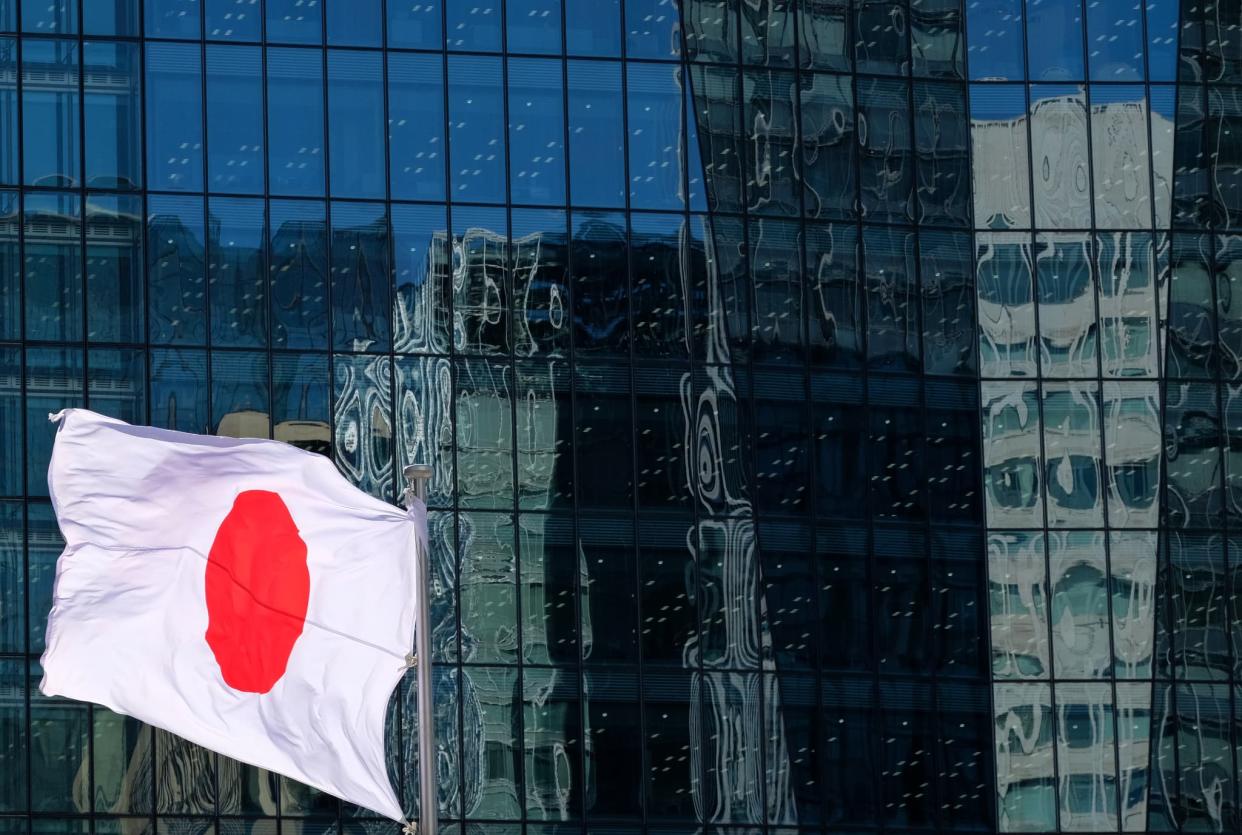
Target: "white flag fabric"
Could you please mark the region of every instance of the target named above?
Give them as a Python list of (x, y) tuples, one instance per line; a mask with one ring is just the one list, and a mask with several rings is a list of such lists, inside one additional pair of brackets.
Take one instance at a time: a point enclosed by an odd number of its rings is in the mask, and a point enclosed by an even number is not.
[(402, 677), (415, 634), (416, 559), (426, 558), (426, 509), (419, 501), (409, 513), (371, 497), (350, 485), (327, 458), (275, 441), (219, 438), (134, 426), (84, 410), (70, 409), (52, 417), (60, 423), (49, 469), (50, 494), (67, 546), (58, 561), (43, 667), (42, 693), (98, 703), (241, 761), (278, 772), (398, 821), (405, 820), (385, 767), (384, 726), (388, 700)]

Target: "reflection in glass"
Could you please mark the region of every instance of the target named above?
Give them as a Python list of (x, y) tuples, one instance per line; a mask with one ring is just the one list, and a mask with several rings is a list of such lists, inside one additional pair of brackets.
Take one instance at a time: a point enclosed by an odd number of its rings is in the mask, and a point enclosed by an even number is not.
[(88, 196), (86, 207), (86, 258), (87, 336), (91, 341), (136, 343), (142, 340), (144, 332), (145, 306), (143, 283), (143, 224), (141, 198), (137, 196), (118, 196), (94, 194)]
[(76, 41), (32, 40), (23, 43), (22, 64), (22, 106), (24, 183), (30, 185), (60, 187), (77, 187), (81, 179), (79, 155), (81, 150), (79, 99), (80, 53)]
[(209, 222), (210, 234), (208, 260), (212, 344), (242, 347), (266, 346), (268, 340), (269, 274), (267, 267), (267, 228), (263, 201), (234, 198), (211, 198), (209, 205)]
[(140, 57), (135, 44), (86, 42), (83, 48), (84, 79), (85, 180), (90, 187), (126, 189), (136, 188), (141, 184), (143, 151), (140, 126), (142, 114)]
[(570, 61), (568, 65), (568, 104), (571, 201), (576, 206), (619, 207), (624, 205), (626, 192), (624, 158), (625, 138), (622, 117), (623, 107), (620, 78), (621, 68), (619, 64), (600, 62)]
[(83, 319), (83, 269), (81, 235), (81, 199), (76, 193), (26, 193), (23, 220), (25, 252), (24, 272), (25, 326), (27, 340), (75, 341), (82, 339)]
[(151, 43), (146, 46), (146, 139), (147, 185), (153, 190), (201, 191), (203, 187), (203, 151), (201, 49), (191, 44)]
[(246, 194), (262, 194), (264, 183), (264, 129), (262, 55), (258, 47), (213, 46), (206, 49), (207, 73), (208, 179), (210, 190)]
[[(328, 110), (331, 192), (333, 196), (381, 198), (385, 195), (384, 99), (382, 59), (377, 53), (331, 50), (328, 54)], [(361, 10), (351, 8), (351, 14), (358, 14)]]
[(388, 95), (389, 182), (393, 199), (444, 199), (446, 154), (444, 135), (443, 64), (437, 56), (405, 53), (389, 53), (387, 57)]
[[(276, 194), (318, 196), (324, 193), (324, 155), (323, 62), (321, 53), (308, 50), (274, 48), (267, 51), (267, 119), (268, 161), (271, 192)], [(269, 3), (269, 38), (273, 34), (270, 26), (273, 4)]]

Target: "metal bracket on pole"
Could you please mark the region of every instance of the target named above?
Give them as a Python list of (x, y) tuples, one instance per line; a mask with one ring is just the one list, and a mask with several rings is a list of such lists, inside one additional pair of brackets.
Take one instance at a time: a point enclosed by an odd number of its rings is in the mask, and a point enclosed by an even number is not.
[[(428, 553), (416, 554), (416, 581), (420, 592), (416, 597), (416, 631), (414, 659), (425, 659), (425, 663), (415, 663), (419, 738), (418, 743), (420, 799), (420, 815), (418, 835), (437, 835), (438, 824), (437, 757), (434, 741), (434, 712), (432, 696), (430, 633), (430, 594)], [(405, 498), (407, 509), (412, 507), (415, 499), (425, 503), (428, 483), (432, 475), (432, 467), (426, 464), (413, 464), (405, 467), (403, 472), (406, 479)]]

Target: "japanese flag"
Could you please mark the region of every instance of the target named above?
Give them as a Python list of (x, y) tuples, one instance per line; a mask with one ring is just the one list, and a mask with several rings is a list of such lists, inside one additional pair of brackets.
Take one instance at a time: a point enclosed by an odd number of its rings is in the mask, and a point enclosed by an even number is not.
[(419, 502), (407, 513), (351, 487), (328, 459), (276, 441), (199, 436), (126, 424), (88, 411), (73, 408), (52, 417), (60, 423), (49, 469), (50, 494), (67, 547), (59, 558), (43, 663), (42, 693), (98, 703), (238, 760), (275, 771), (399, 821), (404, 817), (385, 767), (384, 728), (387, 702), (405, 670), (415, 627), (416, 564), (426, 553), (426, 510)]

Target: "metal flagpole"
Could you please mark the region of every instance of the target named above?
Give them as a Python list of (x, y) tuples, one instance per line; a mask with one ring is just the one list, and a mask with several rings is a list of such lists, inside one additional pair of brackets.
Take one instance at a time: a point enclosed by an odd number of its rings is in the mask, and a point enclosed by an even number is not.
[[(420, 795), (420, 814), (418, 835), (437, 835), (438, 823), (438, 804), (436, 754), (434, 743), (434, 720), (431, 677), (429, 552), (416, 555), (416, 581), (420, 592), (416, 597), (415, 663), (419, 736), (418, 743)], [(403, 469), (406, 480), (405, 501), (408, 510), (415, 500), (425, 503), (428, 482), (433, 472), (429, 464), (412, 464)]]

